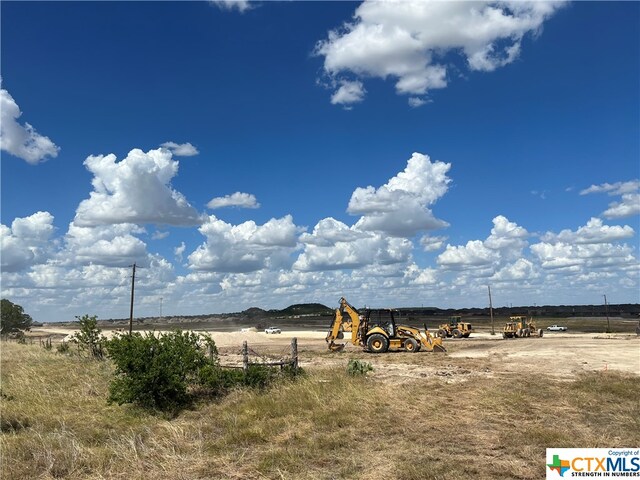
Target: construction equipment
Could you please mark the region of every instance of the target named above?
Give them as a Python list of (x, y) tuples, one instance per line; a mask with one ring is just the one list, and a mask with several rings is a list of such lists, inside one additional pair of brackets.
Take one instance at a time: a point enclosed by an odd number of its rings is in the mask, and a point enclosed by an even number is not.
[(396, 324), (393, 310), (386, 309), (376, 310), (368, 310), (362, 315), (342, 297), (340, 301), (340, 306), (336, 309), (330, 329), (326, 337), (329, 350), (338, 351), (345, 347), (346, 343), (338, 344), (335, 340), (344, 338), (344, 332), (351, 333), (350, 342), (354, 345), (359, 345), (367, 351), (374, 353), (383, 353), (390, 350), (395, 351), (418, 352), (423, 348), (427, 351), (446, 352), (441, 338), (432, 337), (425, 325), (424, 333), (416, 328)]
[(510, 321), (506, 323), (503, 329), (503, 338), (519, 338), (530, 337), (531, 335), (541, 337), (543, 336), (543, 329), (537, 329), (532, 318), (529, 319), (525, 316), (511, 316)]
[(440, 325), (438, 331), (438, 336), (441, 338), (451, 337), (458, 338), (468, 338), (471, 334), (473, 330), (472, 325), (467, 322), (462, 322), (460, 316), (450, 316), (448, 323)]

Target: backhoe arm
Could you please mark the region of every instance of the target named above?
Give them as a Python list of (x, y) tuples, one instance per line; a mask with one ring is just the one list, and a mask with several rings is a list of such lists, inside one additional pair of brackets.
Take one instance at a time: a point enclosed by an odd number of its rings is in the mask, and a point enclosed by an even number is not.
[(361, 335), (359, 331), (360, 319), (358, 312), (343, 298), (340, 299), (340, 308), (335, 310), (333, 321), (331, 325), (330, 330), (325, 339), (328, 344), (328, 348), (333, 351), (337, 351), (341, 350), (345, 347), (345, 343), (339, 344), (334, 342), (337, 339), (342, 339), (344, 336), (343, 332), (351, 332), (351, 342), (355, 345), (359, 344)]

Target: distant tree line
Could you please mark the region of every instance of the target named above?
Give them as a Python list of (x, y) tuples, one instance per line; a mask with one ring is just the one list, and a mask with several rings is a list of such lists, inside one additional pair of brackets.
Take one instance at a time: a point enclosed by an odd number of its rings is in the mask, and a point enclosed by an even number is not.
[[(640, 315), (640, 304), (630, 304), (588, 305), (500, 306), (493, 309), (494, 316), (503, 317), (514, 315), (530, 315), (536, 317), (564, 318), (577, 317), (603, 317), (607, 315), (615, 317), (636, 318)], [(237, 312), (218, 314), (179, 315), (168, 315), (163, 317), (163, 321), (205, 321), (233, 319), (238, 317), (248, 320), (273, 319), (300, 316), (331, 316), (334, 310), (322, 304), (311, 303), (309, 304), (296, 304), (280, 310), (276, 309), (266, 310), (257, 307), (253, 307), (241, 312)], [(467, 317), (489, 317), (490, 312), (488, 307), (480, 308), (443, 309), (436, 307), (409, 307), (396, 309), (401, 317), (446, 317), (456, 315)], [(127, 317), (117, 319), (102, 319), (97, 322), (104, 324), (119, 322), (129, 322)], [(158, 321), (160, 317), (139, 317), (134, 320), (139, 323)], [(29, 325), (36, 325), (31, 321)]]

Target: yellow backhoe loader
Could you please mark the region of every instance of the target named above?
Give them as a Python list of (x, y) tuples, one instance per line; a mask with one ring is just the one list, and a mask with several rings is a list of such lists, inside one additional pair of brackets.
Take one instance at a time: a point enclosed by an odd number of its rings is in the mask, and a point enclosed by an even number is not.
[(339, 308), (336, 309), (330, 329), (325, 339), (331, 351), (338, 351), (343, 349), (347, 343), (338, 343), (334, 341), (343, 339), (345, 332), (351, 334), (350, 342), (354, 345), (359, 345), (367, 351), (374, 353), (383, 353), (390, 350), (395, 351), (418, 352), (423, 348), (427, 351), (446, 352), (441, 338), (433, 338), (426, 327), (424, 333), (416, 328), (396, 324), (393, 310), (368, 310), (362, 315), (342, 297)]

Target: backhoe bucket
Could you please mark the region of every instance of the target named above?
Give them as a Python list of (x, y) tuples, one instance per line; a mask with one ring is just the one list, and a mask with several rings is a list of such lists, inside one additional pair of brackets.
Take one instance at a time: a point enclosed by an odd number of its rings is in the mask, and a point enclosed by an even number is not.
[(338, 352), (344, 350), (346, 343), (340, 344), (331, 341), (328, 346), (329, 350), (333, 352)]
[(443, 344), (442, 338), (438, 337), (433, 337), (429, 332), (425, 324), (425, 330), (424, 334), (420, 331), (420, 339), (422, 344), (426, 349), (427, 351), (438, 352), (445, 352), (447, 351)]

